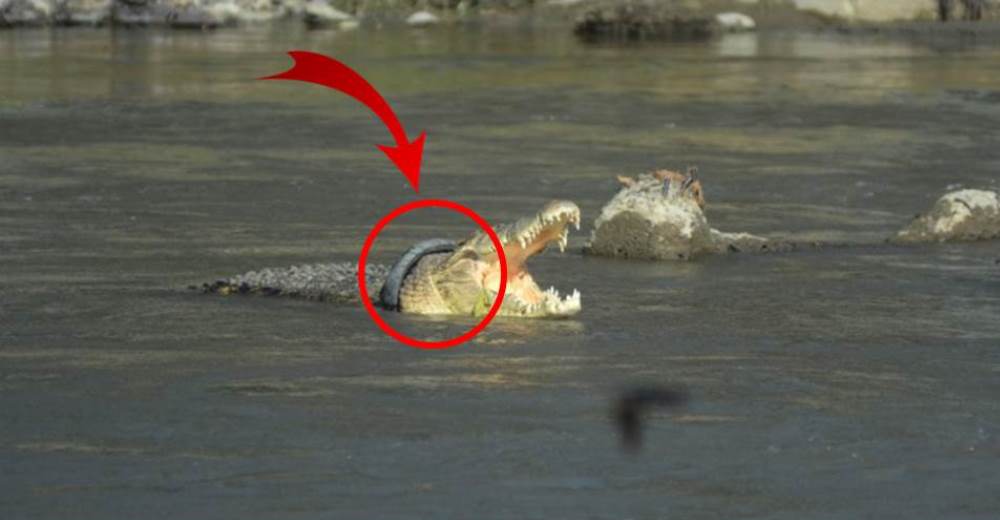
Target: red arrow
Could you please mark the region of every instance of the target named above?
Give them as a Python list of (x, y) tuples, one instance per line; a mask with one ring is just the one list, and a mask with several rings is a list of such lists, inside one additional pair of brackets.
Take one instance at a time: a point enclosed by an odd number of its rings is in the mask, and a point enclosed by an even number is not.
[(410, 183), (415, 191), (419, 193), (419, 177), (426, 132), (422, 132), (414, 141), (409, 141), (402, 125), (389, 105), (373, 86), (348, 66), (330, 57), (307, 51), (290, 51), (289, 54), (295, 62), (291, 69), (281, 73), (259, 79), (274, 79), (295, 80), (319, 84), (342, 92), (365, 104), (385, 124), (396, 142), (396, 146), (377, 145), (393, 162)]

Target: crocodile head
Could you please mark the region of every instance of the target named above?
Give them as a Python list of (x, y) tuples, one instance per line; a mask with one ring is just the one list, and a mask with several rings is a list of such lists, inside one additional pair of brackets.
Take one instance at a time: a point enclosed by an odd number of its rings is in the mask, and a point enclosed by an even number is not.
[[(492, 241), (485, 233), (479, 232), (459, 244), (453, 252), (427, 255), (416, 264), (404, 281), (399, 294), (400, 311), (423, 314), (457, 314), (478, 315), (485, 314), (498, 294), (501, 277), (500, 263)], [(576, 290), (564, 297), (554, 288), (543, 290), (528, 271), (527, 260), (554, 244), (563, 252), (567, 244), (569, 225), (573, 225), (579, 230), (580, 210), (573, 202), (556, 200), (547, 204), (536, 214), (511, 224), (496, 226), (495, 231), (502, 244), (507, 264), (507, 285), (505, 295), (499, 314), (508, 316), (531, 317), (563, 317), (575, 314), (581, 310), (580, 294)]]

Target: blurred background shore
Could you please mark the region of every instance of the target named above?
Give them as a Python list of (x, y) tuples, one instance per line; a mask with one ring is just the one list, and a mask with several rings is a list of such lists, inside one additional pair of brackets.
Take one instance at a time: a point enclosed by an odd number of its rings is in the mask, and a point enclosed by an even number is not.
[(488, 22), (531, 15), (549, 22), (568, 22), (577, 24), (597, 12), (621, 22), (651, 23), (657, 20), (668, 20), (683, 24), (706, 20), (714, 24), (713, 31), (751, 28), (730, 18), (718, 18), (720, 14), (740, 14), (752, 20), (755, 28), (785, 28), (819, 24), (841, 24), (846, 25), (941, 21), (996, 21), (1000, 16), (996, 3), (988, 0), (0, 0), (0, 27), (77, 26), (164, 26), (178, 28), (213, 28), (257, 25), (284, 19), (300, 20), (311, 28), (353, 29), (361, 25), (405, 24), (413, 26), (428, 26), (443, 23)]

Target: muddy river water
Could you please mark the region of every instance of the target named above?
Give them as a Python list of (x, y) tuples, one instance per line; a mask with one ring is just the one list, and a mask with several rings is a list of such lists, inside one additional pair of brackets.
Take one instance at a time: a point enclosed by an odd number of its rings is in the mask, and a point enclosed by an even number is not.
[[(296, 26), (209, 33), (126, 30), (0, 31), (0, 518), (486, 518), (717, 519), (998, 518), (1000, 505), (1000, 243), (892, 247), (879, 243), (952, 186), (997, 188), (1000, 181), (1000, 46), (786, 33), (736, 36), (699, 44), (583, 45), (561, 28), (516, 25), (424, 31), (305, 32)], [(583, 292), (583, 313), (567, 321), (497, 320), (473, 342), (445, 352), (417, 351), (390, 341), (359, 307), (274, 298), (201, 295), (186, 286), (261, 267), (354, 259), (375, 220), (415, 195), (373, 145), (388, 141), (385, 130), (357, 104), (323, 87), (253, 80), (285, 69), (295, 47), (330, 54), (354, 66), (384, 92), (409, 130), (429, 132), (421, 196), (454, 199), (498, 223), (535, 211), (549, 198), (578, 202), (585, 221), (566, 254), (547, 253), (531, 261), (541, 283)], [(764, 256), (735, 255), (683, 263), (624, 263), (580, 254), (598, 209), (615, 191), (614, 174), (688, 165), (700, 167), (713, 224), (722, 229), (858, 245)], [(693, 398), (685, 409), (652, 415), (642, 451), (624, 454), (609, 418), (609, 404), (621, 389), (640, 382), (685, 385)], [(387, 263), (417, 238), (465, 236), (473, 227), (456, 216), (428, 211), (401, 220), (380, 240), (375, 259)], [(390, 316), (392, 324), (420, 337), (450, 336), (471, 326), (472, 320)]]

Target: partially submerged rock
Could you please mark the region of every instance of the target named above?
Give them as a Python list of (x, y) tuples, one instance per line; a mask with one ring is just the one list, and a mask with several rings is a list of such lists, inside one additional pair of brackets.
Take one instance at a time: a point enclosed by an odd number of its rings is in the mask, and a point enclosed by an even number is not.
[(812, 13), (831, 20), (853, 23), (872, 24), (880, 24), (896, 22), (925, 22), (935, 20), (944, 22), (954, 20), (976, 21), (996, 18), (1000, 6), (995, 0), (794, 0), (794, 6), (803, 11)]
[(651, 176), (640, 176), (631, 186), (626, 186), (605, 205), (595, 222), (595, 226), (588, 249), (590, 253), (603, 256), (648, 259), (687, 259), (711, 247), (711, 235), (707, 220), (694, 199), (676, 192), (672, 195), (663, 193), (664, 182)]
[(417, 11), (406, 18), (405, 23), (410, 26), (415, 27), (426, 27), (439, 24), (440, 22), (440, 18), (429, 11)]
[(54, 11), (54, 7), (51, 1), (45, 0), (0, 0), (0, 26), (44, 25), (51, 22)]
[(163, 3), (156, 0), (117, 0), (114, 12), (114, 22), (125, 25), (148, 25), (156, 23), (165, 23), (168, 15), (169, 11)]
[(596, 255), (623, 258), (661, 260), (687, 260), (702, 254), (747, 251), (769, 251), (787, 249), (790, 245), (777, 243), (766, 238), (744, 233), (725, 233), (711, 228), (703, 211), (705, 200), (700, 181), (695, 178), (694, 169), (685, 175), (666, 169), (634, 178), (621, 176), (618, 179), (623, 188), (602, 208), (586, 251)]
[(203, 29), (213, 28), (225, 25), (229, 22), (235, 22), (236, 13), (226, 7), (234, 7), (231, 2), (203, 5), (199, 0), (194, 0), (183, 4), (175, 3), (169, 11), (166, 20), (169, 25), (176, 28)]
[(736, 12), (723, 12), (715, 15), (715, 20), (718, 26), (722, 29), (731, 32), (738, 32), (751, 31), (755, 29), (757, 25), (755, 20), (751, 17), (742, 13)]
[[(116, 23), (124, 25), (166, 25), (172, 27), (201, 29), (235, 25), (246, 22), (259, 22), (277, 19), (289, 14), (292, 3), (267, 0), (115, 0), (113, 18)], [(99, 0), (73, 0), (93, 2)]]
[(96, 26), (103, 25), (111, 21), (114, 4), (114, 0), (64, 0), (57, 3), (53, 16), (53, 22), (62, 25), (83, 25)]
[(310, 0), (305, 4), (303, 13), (306, 25), (311, 28), (321, 28), (340, 27), (343, 23), (351, 24), (355, 22), (355, 18), (351, 15), (334, 7), (326, 0)]
[(591, 41), (606, 40), (630, 41), (635, 40), (700, 40), (709, 38), (717, 31), (714, 18), (704, 12), (683, 7), (673, 2), (658, 2), (654, 0), (627, 0), (602, 3), (583, 12), (575, 22), (574, 33), (580, 38)]
[(261, 0), (224, 0), (215, 4), (218, 11), (223, 12), (237, 22), (264, 22), (283, 18), (291, 14), (297, 9), (297, 2), (291, 1)]
[(938, 242), (953, 241), (967, 241), (1000, 238), (1000, 195), (994, 191), (971, 189), (949, 192), (937, 200), (935, 204), (927, 213), (918, 216), (906, 227), (897, 233), (893, 240), (900, 243)]

